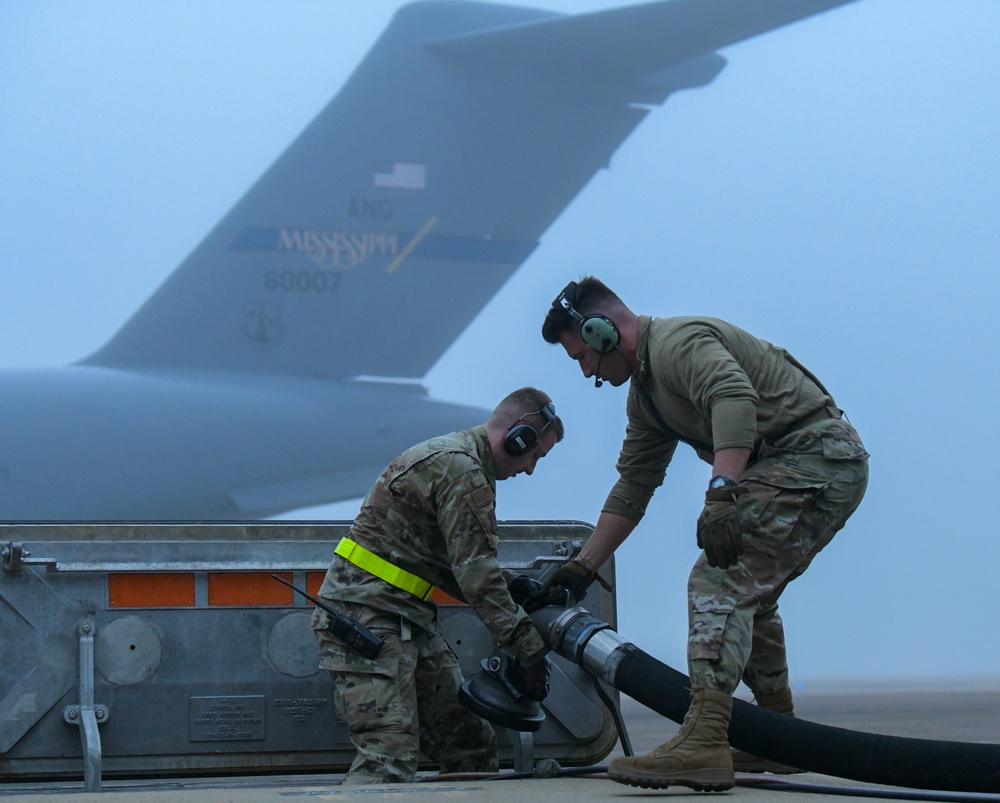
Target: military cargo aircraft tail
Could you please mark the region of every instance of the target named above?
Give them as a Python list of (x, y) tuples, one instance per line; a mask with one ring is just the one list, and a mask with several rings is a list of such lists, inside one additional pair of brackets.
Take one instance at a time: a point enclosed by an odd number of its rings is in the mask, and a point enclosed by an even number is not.
[(836, 0), (674, 0), (577, 16), (493, 4), (443, 1), (415, 3), (402, 8), (343, 89), (112, 340), (83, 363), (90, 365), (210, 368), (330, 377), (358, 376), (422, 377), (538, 244), (542, 234), (648, 113), (647, 104), (661, 103), (672, 91), (709, 83), (726, 62), (713, 50), (841, 3)]
[(726, 64), (715, 49), (841, 4), (843, 0), (672, 0), (578, 16), (487, 3), (432, 0), (403, 6), (337, 96), (107, 344), (74, 366), (0, 374), (5, 430), (0, 460), (0, 509), (7, 520), (211, 520), (256, 518), (363, 495), (384, 465), (400, 450), (427, 437), (482, 422), (486, 411), (430, 399), (419, 381), (537, 246), (543, 233), (651, 110), (676, 90), (708, 84)]

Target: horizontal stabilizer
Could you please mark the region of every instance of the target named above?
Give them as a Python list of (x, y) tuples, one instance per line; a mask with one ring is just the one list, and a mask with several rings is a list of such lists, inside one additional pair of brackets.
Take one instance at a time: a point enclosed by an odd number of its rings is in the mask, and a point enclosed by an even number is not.
[(494, 69), (507, 69), (513, 72), (529, 72), (536, 78), (573, 78), (578, 81), (599, 80), (648, 75), (854, 0), (670, 0), (573, 16), (558, 15), (444, 38), (428, 45), (432, 51), (490, 65)]

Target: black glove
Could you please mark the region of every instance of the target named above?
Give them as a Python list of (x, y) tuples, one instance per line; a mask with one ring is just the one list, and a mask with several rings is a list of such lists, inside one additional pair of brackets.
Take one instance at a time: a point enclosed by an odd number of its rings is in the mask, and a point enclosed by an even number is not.
[(565, 604), (564, 590), (572, 594), (577, 603), (585, 597), (587, 589), (594, 581), (596, 574), (581, 563), (571, 559), (558, 568), (543, 584), (534, 609), (538, 609), (547, 605), (561, 605)]
[(549, 691), (550, 665), (548, 658), (543, 655), (530, 663), (524, 663), (516, 657), (509, 663), (508, 676), (516, 688), (528, 699), (538, 701), (545, 699)]
[(707, 490), (705, 505), (697, 523), (697, 543), (700, 548), (704, 549), (709, 565), (726, 569), (735, 564), (744, 550), (741, 527), (737, 509), (737, 499), (748, 489), (739, 485), (732, 487), (725, 487)]
[(545, 601), (540, 599), (541, 589), (541, 583), (524, 575), (514, 575), (508, 581), (508, 590), (514, 602), (522, 607), (529, 614), (545, 606)]

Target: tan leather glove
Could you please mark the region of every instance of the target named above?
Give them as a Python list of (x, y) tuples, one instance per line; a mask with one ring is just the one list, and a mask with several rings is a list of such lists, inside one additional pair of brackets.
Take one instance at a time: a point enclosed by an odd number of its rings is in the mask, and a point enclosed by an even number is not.
[(710, 489), (706, 492), (705, 504), (697, 523), (697, 545), (704, 550), (710, 566), (726, 569), (735, 564), (744, 550), (741, 527), (737, 509), (737, 500), (747, 489), (743, 486), (735, 486)]

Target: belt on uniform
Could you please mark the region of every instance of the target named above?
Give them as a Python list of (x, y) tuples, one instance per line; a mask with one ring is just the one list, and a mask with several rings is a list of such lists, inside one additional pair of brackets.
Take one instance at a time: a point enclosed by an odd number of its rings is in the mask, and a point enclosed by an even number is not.
[(781, 437), (821, 421), (833, 418), (839, 419), (843, 417), (843, 412), (834, 406), (827, 405), (822, 407), (810, 414), (792, 423), (785, 431)]
[[(782, 434), (772, 439), (772, 441), (779, 441), (786, 436), (796, 431), (824, 420), (833, 418), (838, 419), (843, 418), (843, 411), (832, 405), (826, 405), (794, 422), (788, 426)], [(759, 454), (763, 441), (758, 441), (753, 448), (749, 461), (750, 465), (759, 459)]]
[(434, 586), (416, 575), (396, 566), (348, 538), (344, 537), (340, 541), (335, 551), (337, 555), (393, 586), (408, 592), (426, 601), (434, 590)]

